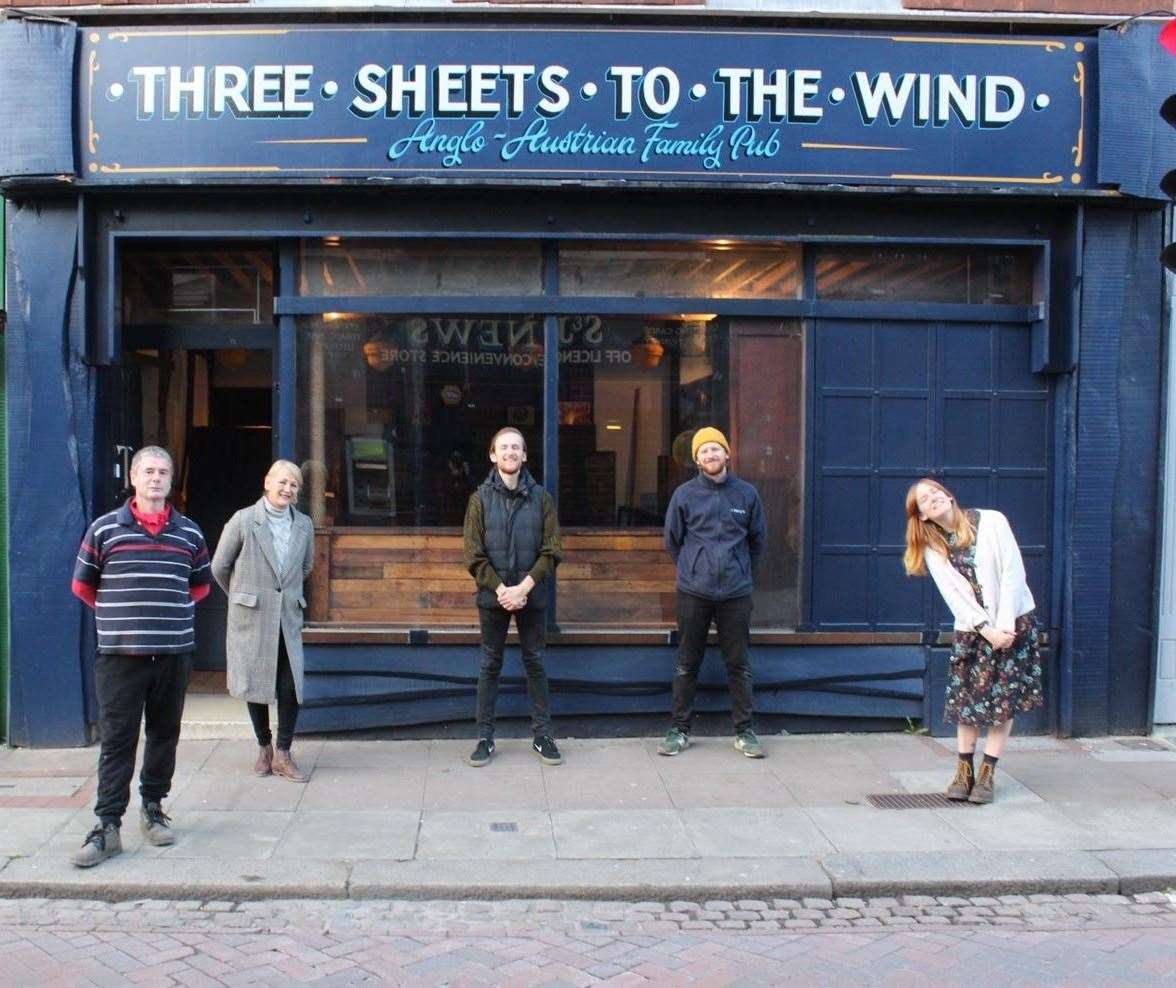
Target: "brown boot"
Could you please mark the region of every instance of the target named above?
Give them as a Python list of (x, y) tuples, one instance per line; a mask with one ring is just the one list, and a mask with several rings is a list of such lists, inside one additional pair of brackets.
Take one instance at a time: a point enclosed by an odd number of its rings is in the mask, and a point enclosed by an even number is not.
[(272, 745), (260, 746), (253, 770), (256, 776), (267, 776), (271, 774), (273, 758), (274, 754)]
[(988, 763), (982, 763), (974, 785), (968, 797), (968, 801), (973, 803), (984, 804), (992, 803), (994, 799), (994, 773), (993, 766)]
[(298, 783), (306, 783), (310, 777), (302, 771), (293, 759), (289, 750), (275, 749), (272, 764), (272, 770), (273, 774)]
[(960, 801), (968, 800), (975, 783), (972, 767), (968, 762), (961, 759), (957, 763), (957, 768), (955, 776), (945, 793), (946, 799)]

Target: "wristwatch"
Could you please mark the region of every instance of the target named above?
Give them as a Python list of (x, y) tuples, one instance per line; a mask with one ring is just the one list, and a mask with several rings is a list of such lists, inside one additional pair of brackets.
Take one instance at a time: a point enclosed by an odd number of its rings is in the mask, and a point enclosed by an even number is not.
[(974, 631), (978, 633), (982, 631), (985, 628), (989, 626), (989, 622), (986, 618), (974, 626)]

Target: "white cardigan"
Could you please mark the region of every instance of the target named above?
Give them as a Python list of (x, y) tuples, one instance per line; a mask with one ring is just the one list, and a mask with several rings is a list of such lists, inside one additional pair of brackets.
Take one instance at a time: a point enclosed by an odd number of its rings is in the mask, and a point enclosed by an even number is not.
[(1034, 600), (1027, 585), (1022, 557), (1006, 517), (997, 510), (979, 510), (979, 522), (976, 533), (975, 569), (986, 607), (981, 607), (968, 580), (957, 571), (946, 557), (929, 547), (923, 552), (926, 565), (953, 617), (955, 631), (969, 631), (985, 619), (996, 629), (1011, 633), (1015, 632), (1015, 619), (1035, 608)]

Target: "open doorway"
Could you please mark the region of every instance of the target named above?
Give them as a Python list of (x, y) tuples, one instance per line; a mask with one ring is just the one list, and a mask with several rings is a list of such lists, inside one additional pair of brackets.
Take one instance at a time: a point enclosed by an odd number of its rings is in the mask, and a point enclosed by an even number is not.
[[(124, 352), (124, 397), (128, 414), (127, 454), (148, 444), (167, 448), (175, 460), (172, 502), (200, 525), (213, 552), (228, 517), (260, 496), (262, 480), (272, 458), (272, 351), (252, 349), (140, 349)], [(210, 597), (197, 608), (197, 650), (194, 669), (203, 672), (220, 672), (226, 667), (223, 648), (227, 605), (224, 595), (216, 587)], [(216, 677), (196, 676), (197, 685)], [(223, 690), (223, 679), (220, 675), (217, 688)]]

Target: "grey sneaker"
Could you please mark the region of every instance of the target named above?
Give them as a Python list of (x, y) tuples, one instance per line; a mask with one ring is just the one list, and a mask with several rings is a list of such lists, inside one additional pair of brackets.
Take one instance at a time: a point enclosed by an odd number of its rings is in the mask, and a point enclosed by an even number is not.
[(734, 747), (748, 757), (753, 758), (763, 758), (765, 753), (762, 745), (754, 731), (749, 730), (739, 733), (736, 737), (734, 743)]
[(467, 763), (473, 767), (483, 767), (489, 762), (495, 751), (495, 746), (492, 739), (484, 738), (480, 738), (473, 752), (467, 757)]
[(687, 733), (676, 728), (670, 728), (657, 749), (658, 754), (666, 756), (673, 756), (680, 753), (690, 746), (690, 739)]
[(70, 856), (73, 865), (84, 868), (93, 866), (122, 852), (120, 828), (114, 823), (99, 824), (90, 831), (81, 847)]
[(174, 843), (174, 835), (170, 829), (170, 817), (164, 813), (158, 802), (148, 802), (141, 807), (139, 815), (140, 828), (147, 842), (156, 846), (168, 846)]

